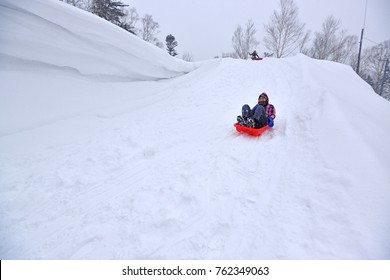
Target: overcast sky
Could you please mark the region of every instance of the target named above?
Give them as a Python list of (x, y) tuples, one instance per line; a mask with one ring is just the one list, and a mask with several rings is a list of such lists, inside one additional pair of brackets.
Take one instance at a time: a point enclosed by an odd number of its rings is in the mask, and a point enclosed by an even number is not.
[[(185, 52), (191, 53), (195, 61), (199, 60), (210, 59), (216, 56), (220, 56), (224, 52), (232, 52), (232, 36), (238, 24), (242, 26), (250, 19), (254, 21), (257, 31), (256, 37), (260, 44), (257, 48), (258, 53), (261, 54), (266, 51), (262, 43), (264, 35), (264, 24), (268, 23), (273, 10), (278, 8), (279, 0), (122, 0), (136, 8), (141, 18), (144, 14), (151, 14), (154, 20), (160, 24), (160, 32), (157, 37), (165, 44), (165, 37), (170, 34), (174, 35), (179, 45), (176, 49), (180, 57)], [(299, 7), (299, 20), (306, 24), (306, 29), (311, 30), (313, 35), (314, 31), (319, 31), (324, 20), (330, 15), (342, 20), (342, 28), (347, 30), (349, 34), (359, 36), (363, 27), (366, 0), (293, 0)], [(363, 47), (372, 46), (374, 42), (378, 43), (390, 39), (390, 0), (367, 0), (367, 12), (364, 35)]]

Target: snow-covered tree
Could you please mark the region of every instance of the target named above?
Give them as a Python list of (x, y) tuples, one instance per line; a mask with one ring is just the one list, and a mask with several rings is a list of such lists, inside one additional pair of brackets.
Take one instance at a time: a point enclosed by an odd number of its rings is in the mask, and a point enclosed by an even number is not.
[(256, 40), (255, 35), (257, 31), (255, 27), (254, 23), (251, 18), (246, 24), (245, 29), (245, 31), (239, 24), (237, 27), (233, 35), (232, 39), (232, 43), (234, 51), (234, 56), (238, 58), (244, 59), (248, 59), (249, 51), (253, 51), (258, 45), (260, 43)]
[(278, 58), (287, 56), (302, 48), (302, 40), (307, 40), (304, 30), (305, 24), (301, 23), (298, 18), (298, 8), (293, 0), (280, 0), (279, 5), (279, 10), (274, 10), (269, 23), (264, 26), (266, 34), (263, 40), (267, 50), (272, 53)]
[(172, 34), (169, 34), (166, 38), (166, 44), (168, 53), (172, 56), (174, 56), (178, 55), (178, 54), (175, 49), (175, 46), (176, 48), (178, 44), (175, 38)]

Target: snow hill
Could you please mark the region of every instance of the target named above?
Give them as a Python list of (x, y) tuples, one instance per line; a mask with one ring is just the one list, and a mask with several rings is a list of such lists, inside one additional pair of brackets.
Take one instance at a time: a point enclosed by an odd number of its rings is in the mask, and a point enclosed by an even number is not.
[[(187, 63), (171, 57), (165, 52), (94, 16), (55, 0), (0, 0), (0, 185), (0, 259), (390, 259), (390, 144), (390, 103), (379, 96), (347, 66), (313, 59), (300, 55), (291, 58), (250, 61), (219, 59), (196, 63)], [(276, 126), (258, 138), (238, 134), (232, 126), (244, 103), (254, 105), (259, 94), (266, 91), (277, 110)]]

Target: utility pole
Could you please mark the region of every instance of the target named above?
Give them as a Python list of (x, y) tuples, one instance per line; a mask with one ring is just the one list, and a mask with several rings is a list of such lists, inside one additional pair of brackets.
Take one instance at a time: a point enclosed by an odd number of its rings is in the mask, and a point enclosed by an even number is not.
[(357, 64), (356, 73), (359, 74), (360, 63), (361, 53), (363, 38), (364, 30), (364, 26), (361, 32), (361, 36), (359, 48), (358, 59)]
[(387, 58), (386, 61), (385, 65), (384, 70), (383, 76), (381, 84), (380, 95), (383, 96), (383, 90), (384, 84), (386, 80), (388, 72), (389, 72), (388, 70), (389, 58)]
[(366, 0), (365, 7), (364, 23), (363, 26), (361, 33), (361, 37), (360, 41), (358, 57), (356, 72), (358, 74), (359, 74), (360, 62), (361, 56), (361, 52), (363, 40), (364, 29), (365, 27), (366, 18), (367, 6), (367, 1), (369, 0)]

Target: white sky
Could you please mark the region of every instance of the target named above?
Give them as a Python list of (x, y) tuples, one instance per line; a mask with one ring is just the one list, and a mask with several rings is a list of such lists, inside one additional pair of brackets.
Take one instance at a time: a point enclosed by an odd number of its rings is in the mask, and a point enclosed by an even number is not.
[[(191, 53), (194, 60), (210, 59), (223, 53), (232, 51), (231, 38), (238, 24), (244, 26), (248, 19), (253, 19), (257, 29), (257, 40), (261, 42), (256, 51), (261, 55), (265, 50), (262, 41), (264, 35), (263, 26), (270, 21), (270, 17), (273, 11), (278, 8), (279, 0), (171, 0), (122, 0), (136, 8), (141, 18), (145, 14), (151, 14), (154, 20), (160, 24), (160, 32), (157, 37), (165, 44), (165, 37), (170, 34), (174, 35), (179, 45), (176, 49), (180, 57), (185, 52)], [(324, 20), (330, 15), (342, 20), (342, 28), (347, 30), (349, 34), (360, 36), (364, 20), (364, 13), (366, 0), (294, 0), (299, 8), (299, 21), (306, 23), (306, 29), (312, 30), (312, 36), (315, 31), (319, 31)], [(364, 37), (363, 47), (372, 46), (374, 41), (378, 43), (390, 39), (390, 0), (367, 0), (367, 13)]]

